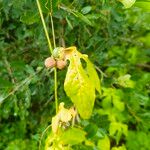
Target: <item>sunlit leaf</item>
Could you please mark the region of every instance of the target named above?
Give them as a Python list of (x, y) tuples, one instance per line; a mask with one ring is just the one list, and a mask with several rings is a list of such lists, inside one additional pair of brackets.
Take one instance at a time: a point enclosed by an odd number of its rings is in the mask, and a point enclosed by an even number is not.
[(107, 88), (105, 89), (104, 87), (103, 91), (104, 89), (104, 93), (103, 94), (105, 97), (102, 102), (102, 104), (105, 109), (107, 108), (111, 108), (112, 107), (112, 103), (114, 107), (121, 112), (122, 111), (124, 110), (124, 102), (121, 101), (122, 93), (120, 90), (118, 90), (111, 88)]
[(124, 6), (125, 8), (129, 8), (134, 4), (136, 0), (119, 0)]
[(88, 74), (90, 79), (93, 83), (96, 89), (99, 93), (100, 95), (101, 93), (100, 80), (95, 69), (93, 64), (91, 62), (87, 57), (84, 57), (84, 59), (87, 63), (87, 68), (86, 66), (87, 72)]
[(119, 96), (115, 95), (113, 95), (113, 103), (114, 107), (118, 109), (120, 112), (124, 110), (125, 106), (124, 108), (124, 102), (121, 101)]
[(127, 74), (123, 76), (121, 76), (117, 79), (117, 83), (123, 87), (128, 88), (126, 87), (130, 88), (133, 88), (134, 86), (134, 82), (130, 79), (131, 77), (131, 75)]
[[(86, 119), (90, 117), (92, 113), (93, 105), (94, 107), (95, 95), (95, 90), (98, 90), (100, 93), (100, 88), (96, 83), (100, 84), (100, 82), (96, 72), (94, 69), (94, 67), (88, 59), (87, 56), (80, 53), (76, 50), (76, 47), (72, 47), (70, 51), (71, 52), (67, 52), (67, 59), (69, 59), (70, 63), (68, 69), (64, 85), (64, 90), (65, 88), (66, 93), (70, 98), (77, 108), (78, 111), (81, 116), (81, 117)], [(81, 62), (81, 57), (85, 61), (87, 65), (87, 69), (84, 68), (82, 63)], [(93, 71), (92, 75), (91, 72), (91, 71)]]
[(57, 114), (55, 114), (57, 115), (52, 118), (52, 130), (55, 134), (57, 132), (59, 125), (60, 121), (66, 123), (71, 120), (74, 114), (72, 116), (72, 111), (71, 111), (68, 109), (64, 108), (64, 103), (60, 103), (59, 108), (59, 110)]
[(110, 136), (115, 136), (116, 138), (117, 143), (118, 143), (120, 139), (122, 134), (124, 134), (126, 137), (128, 133), (128, 126), (125, 124), (118, 122), (111, 122), (109, 129)]
[(86, 138), (85, 139), (86, 132), (78, 128), (74, 128), (76, 127), (72, 128), (71, 128), (66, 131), (61, 135), (60, 139), (61, 143), (65, 144), (63, 145), (68, 144), (73, 145), (78, 144), (84, 141)]
[(135, 3), (135, 7), (136, 6), (140, 8), (142, 8), (142, 10), (146, 12), (150, 12), (150, 1), (138, 1)]
[(109, 136), (105, 136), (104, 138), (99, 140), (98, 143), (98, 149), (103, 150), (110, 150), (110, 141), (108, 137)]
[(126, 150), (126, 147), (123, 145), (118, 147), (114, 147), (110, 150)]

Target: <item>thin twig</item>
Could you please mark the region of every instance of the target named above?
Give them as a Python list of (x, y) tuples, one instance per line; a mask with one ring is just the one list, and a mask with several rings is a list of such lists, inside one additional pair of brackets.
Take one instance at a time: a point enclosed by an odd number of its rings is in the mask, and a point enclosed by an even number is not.
[(150, 65), (148, 64), (136, 64), (137, 67), (148, 69), (150, 70)]
[(50, 15), (51, 23), (51, 27), (52, 31), (53, 39), (54, 48), (56, 48), (56, 45), (55, 38), (56, 40), (55, 36), (54, 27), (53, 18), (52, 13), (53, 15), (53, 5), (52, 7), (53, 3), (52, 5), (52, 0), (50, 2), (51, 7), (50, 5), (50, 7), (51, 11), (50, 9)]
[(127, 103), (126, 105), (128, 109), (130, 114), (135, 118), (138, 123), (142, 121), (141, 120), (138, 116), (137, 117), (134, 111), (132, 109)]
[(40, 136), (39, 146), (39, 150), (41, 149), (41, 146), (42, 140), (44, 136), (47, 131), (51, 126), (51, 125), (47, 126), (46, 128), (42, 133), (41, 138)]
[(54, 48), (56, 48), (55, 35), (54, 30), (54, 26), (53, 22), (52, 13), (50, 13), (51, 23), (51, 25), (53, 37)]
[(15, 83), (15, 78), (13, 76), (12, 70), (10, 65), (6, 57), (4, 57), (4, 61), (6, 65), (6, 68), (10, 77), (13, 84)]
[(95, 66), (96, 69), (99, 73), (100, 71), (101, 77), (101, 81), (103, 81), (103, 78), (108, 76), (97, 66)]
[(104, 77), (108, 77), (107, 76), (99, 67), (95, 65), (96, 70), (100, 72)]
[(40, 15), (43, 26), (45, 33), (47, 39), (50, 52), (51, 54), (53, 50), (52, 46), (49, 35), (47, 30), (45, 21), (43, 15), (41, 7), (39, 0), (36, 0), (38, 8)]
[(22, 86), (23, 86), (29, 82), (30, 82), (31, 79), (37, 74), (42, 71), (42, 69), (40, 70), (34, 74), (29, 76), (29, 77), (17, 84), (13, 90), (4, 97), (1, 99), (0, 100), (0, 106), (4, 101), (5, 100), (12, 95), (13, 95), (18, 91), (20, 90)]

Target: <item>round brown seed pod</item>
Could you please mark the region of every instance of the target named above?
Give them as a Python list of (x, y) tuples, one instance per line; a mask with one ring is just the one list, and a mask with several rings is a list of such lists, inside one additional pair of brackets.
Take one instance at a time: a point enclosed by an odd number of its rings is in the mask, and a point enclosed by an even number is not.
[(63, 60), (57, 60), (56, 64), (58, 69), (60, 69), (60, 70), (64, 68), (65, 68), (65, 67), (67, 64), (67, 62)]
[(48, 68), (52, 68), (56, 66), (56, 62), (54, 58), (53, 57), (49, 57), (45, 59), (45, 67)]

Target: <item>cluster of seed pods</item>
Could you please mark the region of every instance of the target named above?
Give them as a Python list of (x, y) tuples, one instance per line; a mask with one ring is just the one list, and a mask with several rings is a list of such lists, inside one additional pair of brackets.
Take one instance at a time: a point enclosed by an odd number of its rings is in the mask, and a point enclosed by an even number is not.
[(55, 67), (61, 70), (61, 69), (65, 68), (66, 64), (67, 66), (67, 61), (65, 59), (65, 52), (63, 47), (59, 47), (55, 48), (53, 52), (51, 57), (46, 58), (45, 63), (46, 68), (51, 68)]

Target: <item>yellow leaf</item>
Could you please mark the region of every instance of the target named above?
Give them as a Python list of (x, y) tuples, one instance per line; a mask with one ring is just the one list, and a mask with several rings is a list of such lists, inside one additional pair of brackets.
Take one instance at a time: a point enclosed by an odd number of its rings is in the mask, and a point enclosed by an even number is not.
[(57, 133), (60, 123), (61, 122), (67, 123), (67, 122), (71, 121), (72, 118), (75, 117), (75, 111), (71, 110), (73, 109), (68, 109), (64, 108), (64, 103), (60, 103), (59, 108), (59, 110), (57, 114), (52, 119), (52, 129), (53, 133)]
[[(77, 50), (75, 46), (67, 48), (65, 50), (66, 60), (67, 58), (70, 62), (66, 76), (64, 87), (66, 93), (70, 98), (71, 100), (75, 105), (79, 113), (82, 118), (87, 119), (91, 116), (94, 104), (95, 98), (95, 90), (97, 90), (100, 94), (100, 81), (93, 65), (88, 59), (88, 56), (80, 53)], [(88, 67), (84, 68), (82, 62), (81, 64), (81, 60), (82, 58), (85, 62), (87, 66)]]

